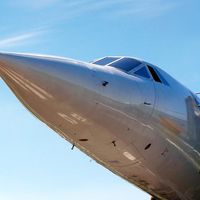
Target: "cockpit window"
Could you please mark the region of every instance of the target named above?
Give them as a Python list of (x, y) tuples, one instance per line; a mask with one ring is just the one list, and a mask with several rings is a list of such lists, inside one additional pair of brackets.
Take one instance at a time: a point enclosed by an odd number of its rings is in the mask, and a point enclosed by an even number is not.
[(153, 67), (149, 66), (148, 67), (148, 68), (153, 78), (156, 82), (162, 83), (162, 82), (158, 75), (154, 69)]
[(141, 63), (141, 62), (135, 59), (131, 58), (124, 58), (120, 59), (108, 65), (119, 69), (120, 69), (126, 72), (127, 72), (140, 65)]
[(200, 108), (200, 100), (197, 96), (197, 99), (196, 99), (198, 107)]
[(102, 65), (106, 65), (114, 61), (119, 59), (121, 57), (107, 57), (103, 58), (92, 63), (95, 64)]
[(200, 108), (200, 100), (197, 96), (197, 98), (195, 98), (195, 100), (197, 104), (197, 106), (199, 106)]
[(159, 71), (160, 70), (155, 69), (155, 70), (159, 76), (163, 84), (167, 85), (168, 87), (169, 85), (169, 84), (166, 80), (161, 74)]
[(149, 80), (150, 76), (145, 66), (141, 68), (134, 72), (134, 74), (138, 75), (142, 77), (148, 78)]
[(170, 86), (166, 79), (164, 77), (159, 70), (159, 69), (151, 67), (152, 66), (147, 65), (148, 68), (154, 80), (155, 81), (163, 84), (167, 86)]
[(198, 106), (200, 109), (200, 101), (199, 97), (191, 92), (191, 95), (197, 107)]

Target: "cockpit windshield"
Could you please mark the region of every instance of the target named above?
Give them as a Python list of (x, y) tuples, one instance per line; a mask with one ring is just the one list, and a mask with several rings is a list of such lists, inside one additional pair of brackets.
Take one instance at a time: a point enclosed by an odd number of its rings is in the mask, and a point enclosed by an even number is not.
[(137, 60), (132, 58), (128, 58), (124, 57), (125, 58), (122, 58), (114, 62), (113, 62), (110, 64), (108, 65), (119, 69), (120, 69), (126, 72), (129, 72), (130, 71), (141, 64), (141, 62)]
[(102, 65), (106, 65), (115, 61), (121, 58), (116, 56), (117, 57), (113, 57), (109, 56), (110, 57), (105, 57), (94, 62), (93, 63), (93, 64)]
[[(166, 78), (165, 79), (165, 74), (158, 68), (149, 64), (139, 60), (135, 58), (130, 57), (114, 56), (108, 56), (99, 59), (92, 62), (91, 63), (104, 66), (110, 66), (120, 70), (130, 75), (136, 76), (145, 79), (143, 78), (148, 79), (157, 83), (162, 84), (166, 86), (170, 86)], [(197, 98), (198, 104), (200, 107), (200, 101), (198, 97)]]
[(105, 65), (114, 67), (123, 71), (128, 72), (135, 68), (141, 64), (141, 62), (133, 58), (124, 57), (112, 56), (107, 56), (109, 57), (105, 57), (97, 60), (91, 63), (95, 64), (100, 65), (106, 66)]

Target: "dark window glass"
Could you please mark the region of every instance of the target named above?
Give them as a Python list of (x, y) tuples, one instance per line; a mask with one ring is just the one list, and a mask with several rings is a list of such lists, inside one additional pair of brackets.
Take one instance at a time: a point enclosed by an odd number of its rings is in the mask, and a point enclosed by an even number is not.
[(198, 97), (196, 97), (195, 100), (196, 104), (200, 107), (200, 101)]
[(192, 93), (191, 94), (192, 96), (196, 104), (196, 105), (200, 107), (200, 101), (199, 97), (195, 95)]
[(127, 72), (131, 70), (141, 64), (141, 62), (132, 58), (123, 58), (110, 64), (109, 66), (113, 66), (114, 67), (122, 70)]
[[(196, 101), (198, 102), (199, 108), (200, 106), (200, 100), (199, 96), (197, 96), (196, 99)], [(196, 95), (199, 95), (200, 95), (199, 93)]]
[(159, 76), (162, 81), (162, 83), (168, 86), (169, 86), (169, 84), (166, 80), (161, 74), (159, 71), (160, 70), (155, 69), (155, 70)]
[(156, 82), (158, 82), (162, 83), (162, 82), (155, 70), (150, 66), (148, 66), (150, 72), (153, 78)]
[(150, 76), (146, 68), (147, 67), (142, 67), (142, 68), (136, 71), (135, 74), (146, 78), (150, 78)]
[(103, 58), (95, 62), (93, 62), (93, 64), (104, 65), (106, 65), (114, 61), (119, 59), (121, 57), (107, 57)]

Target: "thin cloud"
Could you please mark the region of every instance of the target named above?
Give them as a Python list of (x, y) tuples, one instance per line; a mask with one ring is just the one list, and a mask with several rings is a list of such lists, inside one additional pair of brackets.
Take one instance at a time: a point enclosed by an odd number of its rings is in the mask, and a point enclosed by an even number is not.
[(60, 0), (36, 0), (30, 1), (32, 0), (28, 1), (30, 0), (11, 0), (13, 1), (9, 1), (9, 4), (14, 6), (30, 8), (32, 9), (45, 8), (53, 5), (57, 3), (60, 3), (58, 2), (63, 0)]
[[(68, 1), (60, 0), (42, 0), (38, 1), (16, 0), (9, 0), (9, 4), (13, 6), (17, 4), (18, 7), (28, 6), (26, 7), (30, 9), (30, 12), (34, 12), (32, 16), (36, 16), (36, 20), (38, 18), (43, 19), (39, 22), (38, 26), (42, 27), (47, 26), (53, 28), (59, 23), (65, 21), (69, 21), (76, 18), (83, 17), (87, 15), (91, 15), (91, 17), (101, 17), (105, 19), (114, 21), (125, 18), (130, 19), (149, 19), (157, 17), (166, 14), (170, 12), (180, 5), (177, 0), (174, 1), (170, 0), (147, 0), (103, 0), (99, 1), (91, 0), (66, 0)], [(0, 48), (10, 46), (20, 45), (19, 43), (23, 41), (28, 42), (29, 37), (33, 39), (34, 37), (38, 36), (38, 33), (29, 33), (19, 36), (17, 36), (6, 39), (0, 40)], [(43, 9), (43, 12), (37, 12), (32, 9)], [(51, 8), (48, 7), (51, 6)]]
[[(154, 17), (165, 14), (170, 11), (174, 9), (177, 5), (177, 0), (173, 1), (171, 0), (165, 1), (167, 0), (147, 0), (149, 1), (143, 0), (103, 0), (99, 1), (93, 0), (42, 0), (38, 1), (38, 0), (31, 1), (25, 0), (9, 0), (9, 4), (16, 7), (20, 8), (25, 7), (31, 11), (29, 12), (34, 12), (33, 15), (41, 16), (39, 17), (44, 20), (42, 20), (40, 25), (44, 24), (53, 25), (59, 22), (64, 20), (68, 20), (83, 16), (90, 14), (95, 15), (93, 17), (98, 16), (109, 19), (115, 19), (117, 20), (122, 17), (130, 17), (145, 18)], [(35, 10), (40, 10), (41, 8), (44, 12), (35, 12)]]
[(114, 12), (114, 10), (110, 13), (113, 14), (115, 16), (123, 17), (124, 16), (128, 16), (147, 17), (155, 17), (166, 13), (174, 9), (177, 5), (177, 4), (178, 3), (174, 2), (159, 0), (152, 0), (148, 1), (133, 1), (126, 4), (125, 3), (122, 9), (116, 9)]
[[(33, 1), (21, 0), (8, 0), (9, 4), (14, 6), (21, 7), (26, 7), (32, 9), (48, 9), (50, 5), (55, 7), (54, 8), (53, 14), (55, 12), (61, 14), (65, 14), (65, 16), (70, 17), (70, 15), (74, 16), (77, 15), (84, 14), (88, 11), (103, 11), (114, 13), (111, 11), (121, 12), (122, 14), (127, 13), (127, 15), (132, 14), (139, 13), (144, 14), (144, 12), (150, 13), (155, 12), (159, 12), (159, 13), (170, 9), (173, 8), (177, 1), (167, 0), (169, 1), (163, 0), (147, 0), (149, 1), (143, 0), (103, 0), (99, 1), (91, 0), (66, 0), (68, 1), (62, 0), (44, 0), (36, 1), (38, 0)], [(105, 12), (102, 13), (105, 14)]]
[(79, 0), (75, 0), (73, 1), (69, 1), (66, 3), (62, 3), (62, 8), (58, 6), (57, 9), (55, 6), (55, 10), (56, 14), (59, 10), (60, 15), (58, 17), (54, 16), (56, 20), (69, 19), (70, 19), (82, 16), (89, 13), (94, 13), (96, 17), (96, 15), (100, 15), (104, 17), (114, 18), (131, 16), (142, 17), (142, 18), (147, 17), (154, 17), (165, 14), (165, 13), (169, 12), (174, 9), (177, 5), (176, 1), (154, 0), (145, 1), (143, 0), (107, 0), (95, 1), (87, 0), (83, 1)]
[(35, 32), (27, 33), (15, 36), (5, 38), (1, 39), (0, 40), (0, 47), (1, 49), (5, 48), (9, 48), (19, 46), (21, 46), (31, 42), (35, 41), (35, 39), (39, 37), (42, 33), (41, 31), (39, 31)]

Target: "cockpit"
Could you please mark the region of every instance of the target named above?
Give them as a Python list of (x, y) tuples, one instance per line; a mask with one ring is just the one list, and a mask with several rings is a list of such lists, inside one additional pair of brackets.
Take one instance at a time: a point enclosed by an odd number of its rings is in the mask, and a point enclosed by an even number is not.
[(165, 85), (169, 86), (168, 82), (166, 80), (163, 75), (162, 76), (158, 69), (144, 62), (134, 58), (130, 57), (111, 56), (107, 56), (94, 61), (93, 64), (95, 64), (103, 66), (110, 66), (118, 69), (128, 74), (140, 77), (140, 78), (151, 79), (155, 81), (156, 82), (161, 83)]

